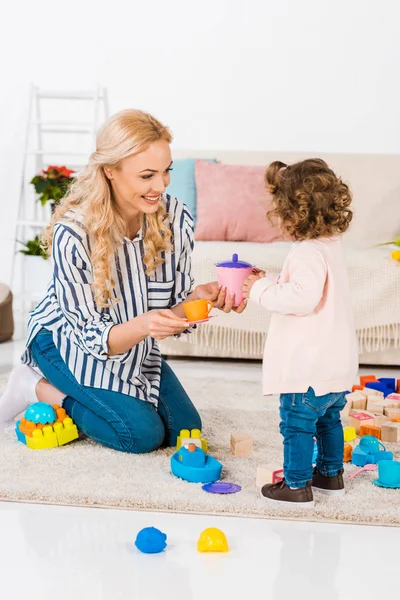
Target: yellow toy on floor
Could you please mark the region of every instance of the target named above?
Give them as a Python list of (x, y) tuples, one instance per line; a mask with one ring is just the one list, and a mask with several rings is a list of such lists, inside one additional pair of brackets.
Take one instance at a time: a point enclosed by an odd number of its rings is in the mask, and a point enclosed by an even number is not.
[(65, 410), (57, 405), (51, 406), (45, 403), (37, 402), (28, 407), (23, 418), (17, 422), (15, 431), (18, 440), (25, 444), (30, 448), (36, 450), (45, 449), (49, 449), (64, 445), (78, 438), (79, 436), (77, 428), (72, 419), (67, 415)]

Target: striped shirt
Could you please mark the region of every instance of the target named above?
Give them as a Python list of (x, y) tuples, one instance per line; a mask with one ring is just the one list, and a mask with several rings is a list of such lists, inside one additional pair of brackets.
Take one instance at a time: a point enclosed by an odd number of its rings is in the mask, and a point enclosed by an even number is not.
[(71, 210), (63, 221), (55, 225), (52, 250), (53, 275), (45, 297), (30, 314), (28, 325), (28, 337), (21, 361), (32, 366), (37, 366), (30, 350), (30, 344), (40, 329), (44, 328), (52, 332), (54, 342), (67, 366), (81, 385), (107, 389), (139, 398), (157, 405), (159, 396), (161, 369), (161, 354), (156, 340), (148, 337), (123, 354), (109, 356), (108, 351), (108, 338), (110, 330), (114, 325), (126, 322), (150, 310), (170, 308), (184, 301), (194, 288), (191, 270), (191, 254), (193, 247), (193, 220), (186, 206), (165, 193), (164, 200), (172, 233), (172, 253), (162, 253), (164, 261), (151, 276), (146, 275), (143, 259), (144, 245), (142, 229), (132, 241), (126, 237), (112, 259), (111, 273), (114, 283), (113, 296), (120, 300), (105, 308), (99, 307), (94, 300), (91, 285), (93, 280), (90, 253), (90, 241), (81, 216)]

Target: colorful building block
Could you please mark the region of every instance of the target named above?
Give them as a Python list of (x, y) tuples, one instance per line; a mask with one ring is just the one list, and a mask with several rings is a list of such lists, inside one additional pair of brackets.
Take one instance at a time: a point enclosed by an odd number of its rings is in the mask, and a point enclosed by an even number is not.
[(354, 385), (352, 388), (352, 392), (359, 391), (361, 391), (362, 390), (364, 386), (362, 385)]
[(383, 415), (378, 415), (374, 417), (374, 419), (373, 423), (374, 427), (379, 427), (381, 428), (383, 424), (391, 423), (387, 416)]
[(400, 443), (400, 423), (390, 421), (386, 424), (382, 425), (381, 430), (381, 437), (382, 441), (390, 442), (395, 443)]
[(346, 443), (351, 441), (357, 438), (356, 429), (353, 427), (347, 426), (343, 428), (344, 438), (344, 440)]
[(359, 434), (361, 425), (373, 425), (373, 421), (374, 417), (373, 415), (369, 415), (363, 412), (359, 413), (353, 414), (350, 414), (349, 421), (349, 426), (352, 427), (356, 430), (357, 435)]
[(49, 449), (54, 448), (58, 446), (58, 442), (57, 437), (51, 425), (47, 425), (42, 429), (37, 428), (33, 429), (32, 436), (26, 436), (26, 442), (27, 446), (31, 449), (37, 450), (42, 449)]
[(56, 422), (53, 427), (59, 446), (66, 444), (78, 438), (79, 436), (77, 428), (73, 421), (70, 417), (66, 417), (62, 423)]
[(400, 408), (394, 407), (388, 407), (384, 409), (384, 413), (389, 419), (393, 421), (398, 421), (396, 420), (400, 419)]
[(190, 443), (194, 443), (195, 445), (199, 447), (207, 454), (208, 449), (208, 445), (206, 440), (201, 437), (201, 433), (199, 429), (192, 429), (191, 431), (187, 429), (182, 429), (177, 439), (176, 450), (179, 450), (182, 446), (186, 446)]
[(359, 434), (360, 438), (367, 435), (369, 436), (373, 436), (380, 440), (381, 438), (381, 428), (373, 425), (361, 425), (360, 428), (360, 432)]
[(390, 393), (392, 393), (396, 392), (396, 379), (394, 378), (379, 378), (379, 381), (387, 387), (390, 391)]
[(26, 445), (26, 434), (22, 433), (20, 429), (20, 422), (19, 420), (16, 424), (15, 431), (17, 438), (20, 442)]
[(400, 393), (392, 393), (386, 397), (386, 400), (392, 402), (393, 402), (393, 406), (400, 406)]
[(351, 404), (351, 408), (355, 409), (364, 410), (367, 408), (367, 399), (364, 394), (360, 391), (356, 391), (346, 395), (345, 397), (347, 401), (348, 405)]
[(257, 467), (256, 482), (256, 486), (261, 489), (265, 484), (277, 483), (283, 479), (283, 469), (281, 465), (275, 464), (268, 464)]
[(360, 383), (364, 388), (366, 385), (366, 383), (372, 382), (376, 382), (377, 380), (376, 376), (374, 375), (366, 375), (364, 376), (360, 376)]
[(345, 443), (344, 446), (344, 451), (343, 462), (349, 462), (352, 460), (352, 456), (353, 448), (351, 444), (347, 443)]
[(37, 425), (31, 421), (29, 421), (25, 418), (23, 416), (19, 422), (19, 431), (23, 434), (28, 436), (32, 436), (32, 434), (33, 430), (37, 428)]
[(399, 394), (400, 394), (400, 379), (397, 380), (396, 392)]
[(367, 382), (365, 386), (367, 388), (373, 389), (374, 390), (379, 391), (385, 396), (390, 395), (391, 391), (385, 384), (378, 381), (376, 382)]
[(236, 434), (231, 434), (230, 441), (230, 447), (231, 453), (235, 456), (246, 456), (250, 455), (253, 449), (253, 439), (248, 435), (244, 433), (240, 433)]

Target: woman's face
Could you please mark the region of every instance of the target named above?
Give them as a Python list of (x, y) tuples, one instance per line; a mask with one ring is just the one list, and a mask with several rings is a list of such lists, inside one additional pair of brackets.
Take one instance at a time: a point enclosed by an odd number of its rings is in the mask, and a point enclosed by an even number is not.
[(170, 172), (172, 164), (171, 153), (169, 143), (163, 139), (151, 144), (145, 151), (122, 160), (118, 167), (108, 167), (103, 169), (110, 180), (115, 200), (122, 212), (128, 216), (133, 216), (140, 213), (151, 214), (156, 212), (160, 204), (161, 196), (170, 182)]

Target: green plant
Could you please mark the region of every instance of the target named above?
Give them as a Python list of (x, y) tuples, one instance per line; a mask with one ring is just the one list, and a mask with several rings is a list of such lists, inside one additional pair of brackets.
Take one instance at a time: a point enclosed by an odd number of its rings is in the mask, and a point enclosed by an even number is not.
[(51, 200), (56, 206), (66, 194), (74, 178), (71, 176), (74, 171), (63, 166), (50, 166), (46, 169), (41, 171), (41, 173), (33, 178), (30, 183), (34, 186), (36, 193), (39, 194), (39, 200), (43, 206)]
[(40, 256), (44, 259), (48, 258), (47, 254), (41, 243), (40, 238), (37, 234), (33, 239), (25, 243), (21, 242), (18, 242), (24, 246), (24, 248), (18, 251), (26, 256)]

